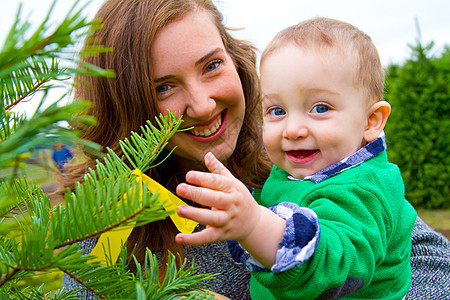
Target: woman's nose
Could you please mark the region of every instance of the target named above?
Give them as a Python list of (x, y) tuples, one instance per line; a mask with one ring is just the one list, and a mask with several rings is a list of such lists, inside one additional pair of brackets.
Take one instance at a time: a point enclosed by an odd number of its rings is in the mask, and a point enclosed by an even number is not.
[(302, 120), (298, 117), (288, 117), (288, 118), (285, 125), (286, 125), (283, 131), (283, 137), (287, 139), (291, 139), (293, 140), (307, 137), (307, 136), (309, 132), (307, 127), (303, 120)]
[(203, 86), (198, 86), (194, 87), (190, 87), (187, 94), (187, 104), (186, 113), (190, 118), (201, 119), (208, 119), (213, 113), (217, 105), (216, 101), (208, 91), (207, 87)]

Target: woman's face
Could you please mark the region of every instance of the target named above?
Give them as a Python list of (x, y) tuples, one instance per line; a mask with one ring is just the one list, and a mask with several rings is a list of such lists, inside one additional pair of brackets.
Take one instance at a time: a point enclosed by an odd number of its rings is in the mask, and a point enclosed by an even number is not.
[(224, 161), (233, 153), (242, 124), (245, 111), (245, 101), (241, 82), (232, 58), (226, 51), (218, 30), (214, 24), (210, 15), (205, 11), (198, 11), (187, 14), (164, 27), (156, 34), (151, 51), (151, 64), (155, 86), (159, 98), (157, 104), (158, 111), (166, 115), (168, 111), (182, 113), (184, 122), (180, 128), (194, 128), (174, 135), (166, 148), (172, 149), (176, 146), (175, 155), (191, 160), (203, 162), (204, 155), (208, 152), (212, 152), (219, 160)]

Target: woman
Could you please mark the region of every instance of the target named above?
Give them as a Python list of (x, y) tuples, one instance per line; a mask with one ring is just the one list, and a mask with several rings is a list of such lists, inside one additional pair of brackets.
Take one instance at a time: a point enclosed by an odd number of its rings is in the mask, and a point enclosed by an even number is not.
[[(222, 23), (222, 16), (210, 0), (108, 0), (95, 17), (103, 19), (104, 28), (93, 35), (97, 43), (111, 47), (115, 50), (86, 60), (90, 63), (106, 69), (112, 69), (117, 73), (117, 78), (77, 78), (87, 84), (77, 87), (76, 96), (92, 101), (93, 105), (89, 113), (97, 118), (99, 125), (83, 131), (83, 137), (120, 153), (118, 141), (128, 136), (131, 131), (139, 131), (142, 124), (168, 109), (181, 112), (185, 121), (183, 127), (195, 126), (195, 130), (175, 135), (167, 149), (179, 146), (166, 162), (152, 171), (149, 175), (173, 191), (188, 169), (204, 169), (203, 155), (210, 150), (224, 162), (237, 178), (250, 187), (261, 187), (271, 168), (263, 151), (259, 125), (260, 112), (258, 105), (260, 94), (255, 64), (256, 56), (253, 48), (249, 43), (232, 38)], [(156, 253), (162, 268), (167, 258), (167, 250), (180, 253), (190, 261), (194, 258), (201, 273), (222, 273), (217, 279), (211, 282), (213, 290), (233, 299), (245, 299), (249, 297), (248, 290), (249, 273), (233, 263), (223, 241), (199, 247), (183, 247), (175, 243), (174, 235), (178, 232), (169, 218), (134, 229), (128, 241), (128, 249), (137, 244), (135, 253), (141, 261), (146, 246)], [(413, 234), (413, 282), (409, 296), (424, 295), (425, 286), (436, 273), (434, 263), (440, 263), (439, 276), (448, 279), (449, 260), (448, 241), (429, 228), (418, 218)], [(65, 185), (72, 187), (75, 182), (82, 179), (88, 168), (95, 164), (95, 157), (89, 157), (85, 163), (73, 167)], [(83, 241), (82, 245), (89, 253), (98, 240)], [(75, 287), (76, 283), (66, 276), (63, 283), (66, 289)], [(426, 288), (434, 290), (445, 286), (436, 280)], [(436, 294), (427, 290), (427, 296)]]
[[(177, 149), (164, 164), (151, 171), (150, 176), (173, 191), (179, 180), (184, 180), (184, 174), (191, 169), (203, 169), (203, 156), (210, 150), (241, 180), (250, 187), (261, 187), (270, 170), (270, 165), (263, 151), (259, 125), (260, 111), (258, 105), (260, 95), (254, 48), (249, 43), (232, 38), (222, 23), (222, 16), (210, 0), (109, 0), (103, 6), (95, 17), (103, 19), (104, 28), (94, 34), (93, 38), (97, 43), (114, 48), (113, 52), (87, 59), (88, 63), (116, 71), (116, 78), (78, 78), (78, 82), (88, 82), (77, 87), (75, 96), (90, 100), (94, 104), (89, 113), (97, 118), (99, 125), (83, 131), (83, 137), (120, 153), (118, 141), (128, 136), (131, 131), (139, 131), (141, 125), (161, 112), (171, 111), (183, 114), (183, 128), (194, 126), (194, 130), (176, 134), (166, 148), (170, 150), (177, 144)], [(190, 261), (194, 258), (202, 273), (221, 273), (217, 279), (211, 282), (213, 289), (218, 293), (234, 299), (249, 298), (248, 289), (249, 274), (231, 260), (224, 242), (211, 244), (204, 247), (184, 247), (175, 243), (174, 237), (177, 231), (170, 218), (134, 229), (127, 243), (129, 250), (136, 246), (135, 254), (139, 260), (143, 260), (146, 246), (157, 254), (161, 267), (165, 266), (168, 251), (180, 253)], [(71, 169), (71, 176), (66, 185), (70, 187), (86, 173), (87, 168), (93, 166), (96, 158), (90, 157), (85, 163)], [(82, 244), (87, 249), (92, 249), (97, 240), (88, 240)], [(74, 283), (65, 277), (64, 286), (70, 289)]]

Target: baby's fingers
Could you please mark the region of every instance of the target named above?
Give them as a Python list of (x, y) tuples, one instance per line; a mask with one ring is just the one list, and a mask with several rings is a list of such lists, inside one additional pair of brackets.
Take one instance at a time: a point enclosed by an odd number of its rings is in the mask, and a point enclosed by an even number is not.
[(215, 157), (210, 151), (205, 156), (205, 164), (210, 172), (190, 171), (186, 174), (186, 181), (191, 184), (219, 191), (230, 192), (234, 190), (236, 184), (240, 183), (222, 163), (218, 160)]
[(218, 240), (218, 236), (217, 231), (216, 231), (212, 228), (206, 228), (204, 230), (190, 234), (186, 234), (180, 233), (176, 235), (175, 239), (177, 243), (188, 245), (196, 246), (205, 244), (213, 242), (217, 240)]
[(207, 172), (193, 171), (189, 171), (186, 175), (186, 181), (191, 184), (215, 190), (229, 190), (228, 186), (229, 184), (227, 178), (221, 175), (211, 173)]
[(183, 183), (181, 183), (176, 187), (176, 192), (180, 197), (191, 200), (203, 206), (212, 207), (219, 209), (226, 209), (230, 206), (230, 202), (227, 198), (225, 193), (218, 191), (213, 190), (206, 188), (198, 187)]
[(223, 176), (234, 178), (234, 177), (228, 169), (210, 152), (208, 152), (205, 156), (204, 158), (206, 167), (207, 167), (210, 172), (214, 174), (225, 175)]
[(212, 210), (204, 208), (198, 208), (184, 205), (180, 205), (176, 213), (181, 217), (193, 220), (201, 224), (216, 227), (221, 227), (225, 225), (228, 221), (226, 212), (218, 210)]

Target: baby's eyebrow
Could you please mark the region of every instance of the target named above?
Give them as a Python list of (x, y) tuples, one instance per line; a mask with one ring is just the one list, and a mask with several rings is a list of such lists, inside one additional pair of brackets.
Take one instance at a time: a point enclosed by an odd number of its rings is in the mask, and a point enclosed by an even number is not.
[(261, 98), (261, 106), (262, 108), (270, 106), (272, 104), (277, 103), (276, 99), (268, 95), (263, 94)]
[(266, 94), (262, 93), (261, 96), (261, 101), (263, 105), (265, 103), (263, 102), (273, 101), (277, 98), (276, 94)]
[(313, 88), (311, 89), (307, 89), (307, 92), (318, 93), (325, 93), (335, 95), (340, 95), (340, 93), (332, 91), (328, 89), (320, 88)]

